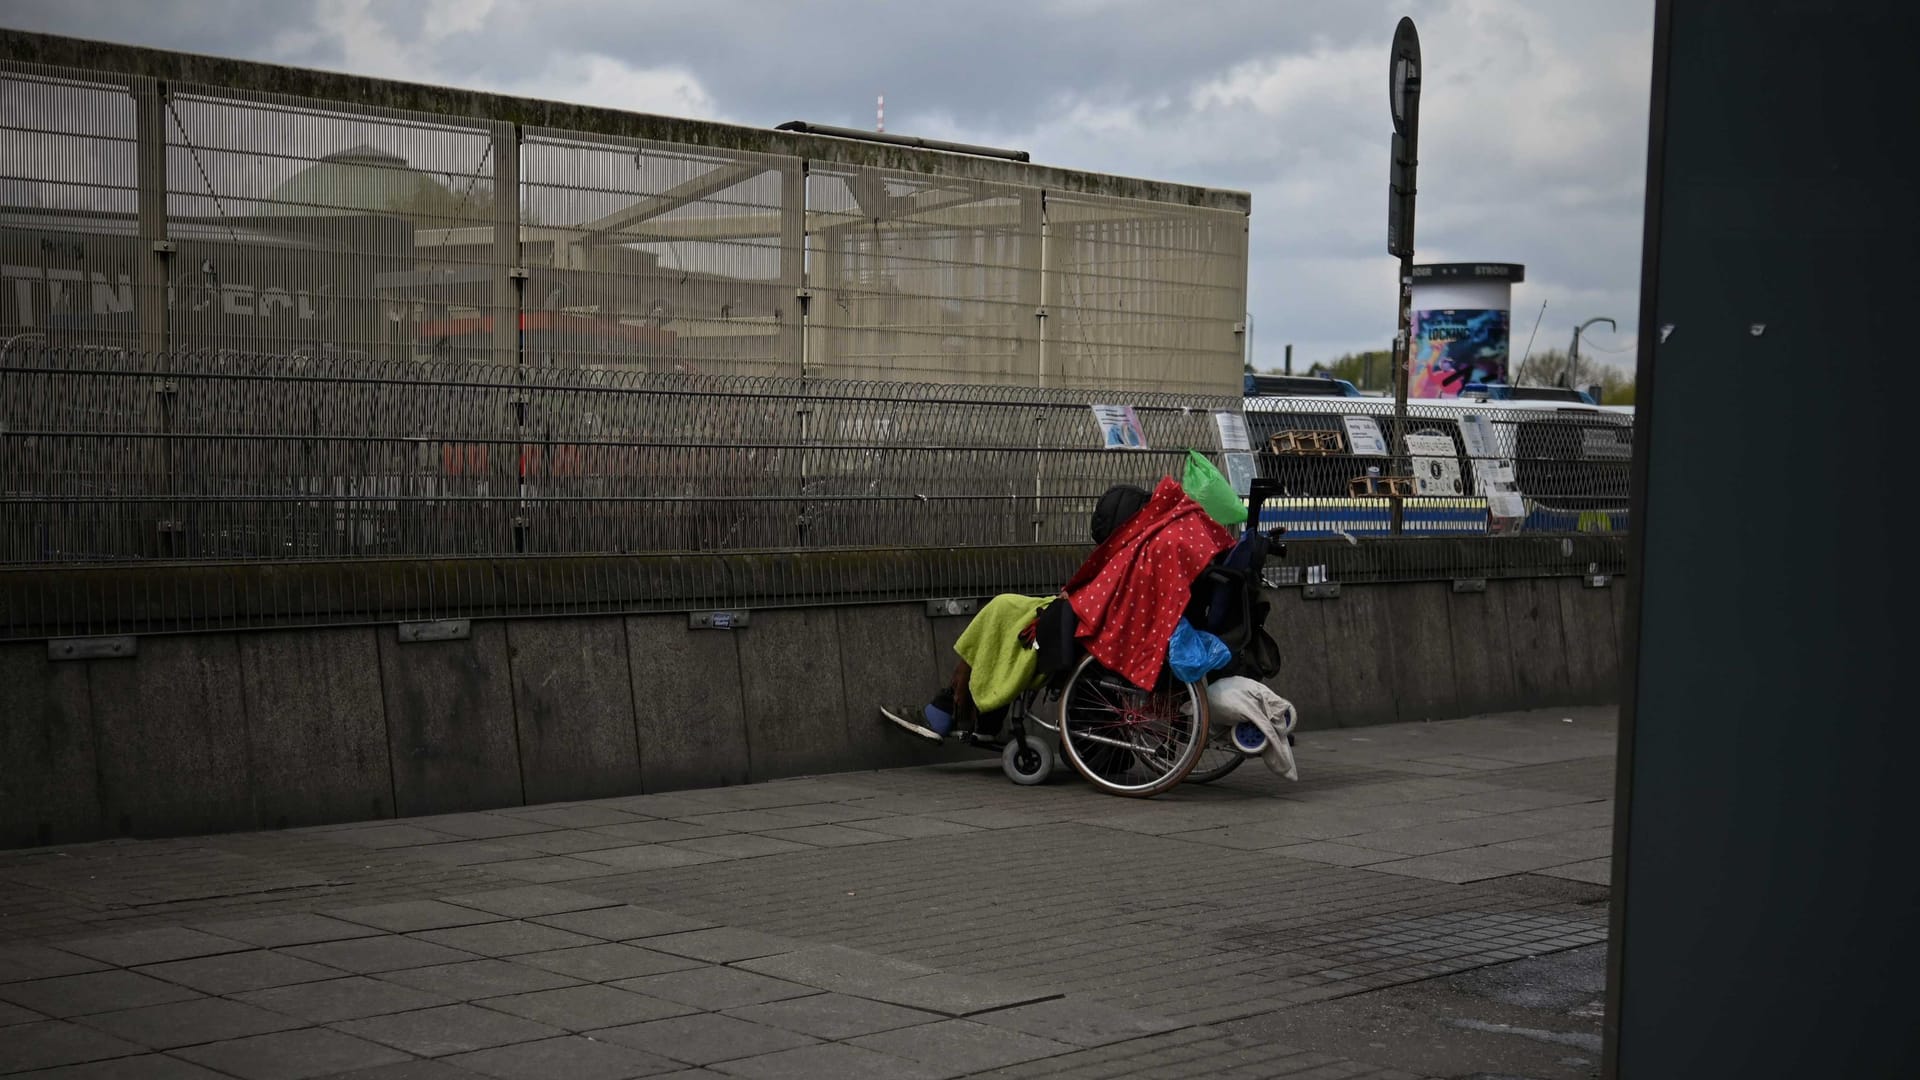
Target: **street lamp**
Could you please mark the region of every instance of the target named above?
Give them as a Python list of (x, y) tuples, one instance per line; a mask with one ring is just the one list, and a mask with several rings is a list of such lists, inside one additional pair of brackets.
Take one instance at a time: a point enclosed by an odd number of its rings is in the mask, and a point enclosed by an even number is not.
[(1574, 328), (1566, 378), (1570, 387), (1577, 390), (1579, 386), (1577, 377), (1578, 369), (1580, 340), (1583, 332), (1594, 323), (1606, 322), (1611, 330), (1617, 332), (1617, 323), (1610, 317), (1593, 317), (1580, 324)]

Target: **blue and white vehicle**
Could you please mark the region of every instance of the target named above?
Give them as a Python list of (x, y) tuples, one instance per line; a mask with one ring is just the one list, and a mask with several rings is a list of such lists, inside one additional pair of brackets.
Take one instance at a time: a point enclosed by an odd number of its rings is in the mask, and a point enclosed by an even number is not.
[(1243, 409), (1261, 476), (1279, 482), (1283, 494), (1267, 501), (1259, 525), (1263, 530), (1283, 525), (1298, 539), (1389, 535), (1392, 495), (1401, 496), (1404, 536), (1424, 536), (1543, 532), (1621, 533), (1627, 530), (1633, 420), (1631, 407), (1605, 407), (1554, 401), (1450, 399), (1412, 400), (1403, 440), (1391, 447), (1393, 402), (1368, 398), (1280, 396), (1246, 398)]

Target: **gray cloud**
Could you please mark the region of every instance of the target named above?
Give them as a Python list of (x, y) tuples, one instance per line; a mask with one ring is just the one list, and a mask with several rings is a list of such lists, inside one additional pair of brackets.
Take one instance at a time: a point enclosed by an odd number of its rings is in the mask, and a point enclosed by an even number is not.
[(9, 26), (767, 125), (790, 119), (869, 126), (875, 93), (887, 94), (889, 129), (1025, 148), (1047, 163), (1252, 191), (1250, 299), (1258, 364), (1278, 365), (1282, 343), (1295, 341), (1297, 363), (1388, 343), (1393, 331), (1393, 262), (1384, 251), (1386, 161), (1385, 52), (1394, 22), (1404, 10), (1420, 22), (1426, 61), (1419, 240), (1421, 258), (1524, 261), (1529, 280), (1514, 291), (1516, 349), (1543, 299), (1549, 303), (1537, 347), (1563, 347), (1570, 325), (1593, 314), (1618, 318), (1622, 331), (1596, 347), (1630, 346), (1636, 305), (1652, 2), (1595, 4), (1572, 0), (1329, 0), (1277, 3), (1266, 0), (980, 0), (959, 4), (832, 0), (808, 2), (605, 0), (311, 0), (271, 4), (224, 0), (14, 0), (0, 16)]

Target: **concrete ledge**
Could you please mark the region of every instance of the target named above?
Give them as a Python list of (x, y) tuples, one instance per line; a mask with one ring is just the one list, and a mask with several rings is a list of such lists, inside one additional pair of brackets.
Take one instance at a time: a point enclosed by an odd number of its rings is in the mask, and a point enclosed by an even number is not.
[[(730, 631), (689, 629), (684, 614), (476, 620), (467, 639), (402, 643), (394, 625), (145, 637), (132, 657), (50, 662), (43, 642), (0, 644), (0, 846), (34, 845), (121, 835), (164, 835), (438, 813), (973, 757), (974, 752), (923, 745), (877, 722), (878, 704), (916, 705), (950, 674), (964, 617), (927, 617), (924, 602), (755, 610), (750, 626)], [(1578, 579), (1494, 579), (1483, 593), (1456, 594), (1442, 582), (1345, 586), (1337, 599), (1304, 600), (1301, 588), (1270, 590), (1269, 628), (1282, 648), (1284, 671), (1272, 684), (1299, 707), (1304, 727), (1327, 728), (1616, 700), (1618, 589), (1586, 589)]]

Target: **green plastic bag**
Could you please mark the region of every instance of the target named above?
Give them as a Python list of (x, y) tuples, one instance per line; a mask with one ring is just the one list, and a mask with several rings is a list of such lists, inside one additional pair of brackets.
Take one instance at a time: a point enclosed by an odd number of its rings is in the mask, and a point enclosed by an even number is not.
[(1204, 456), (1189, 448), (1182, 487), (1185, 493), (1221, 525), (1230, 526), (1242, 523), (1247, 519), (1247, 507), (1236, 493), (1228, 479)]

